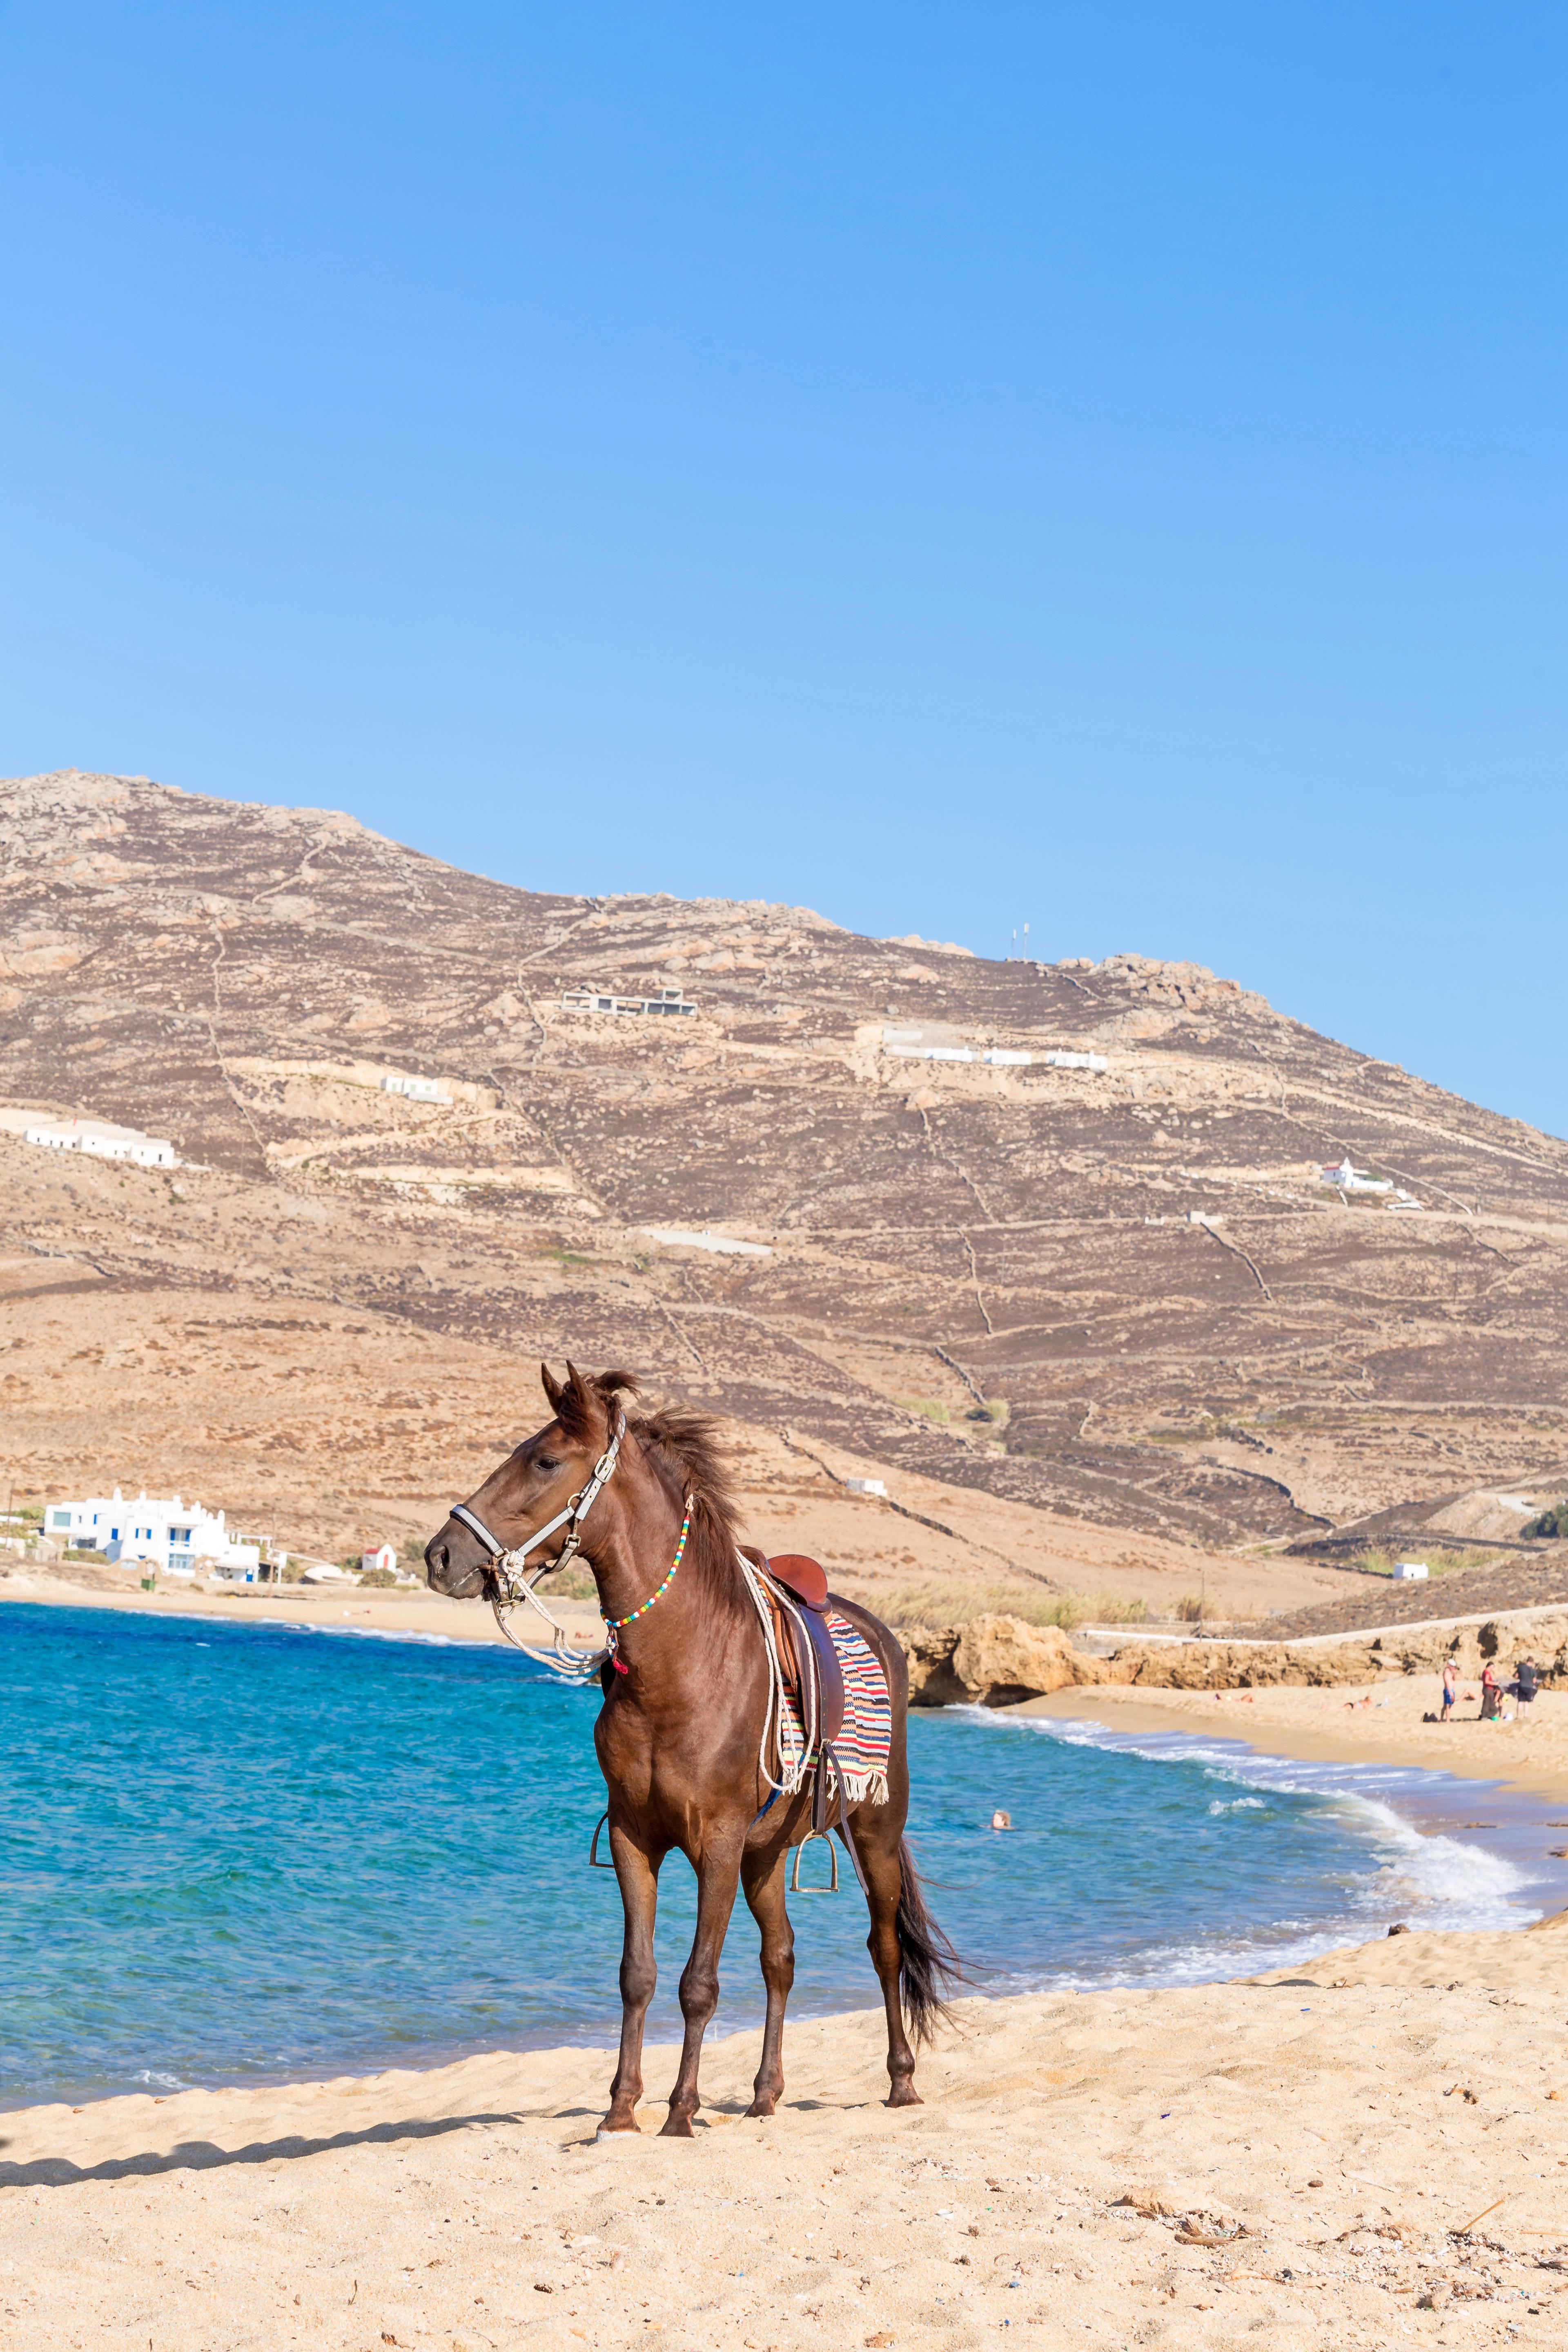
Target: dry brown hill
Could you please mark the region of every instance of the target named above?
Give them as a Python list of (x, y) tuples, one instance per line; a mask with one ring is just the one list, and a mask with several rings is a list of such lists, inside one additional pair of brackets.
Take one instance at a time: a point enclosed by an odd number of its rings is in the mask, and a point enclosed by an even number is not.
[[(28, 1347), (93, 1326), (81, 1362), (105, 1376), (121, 1329), (140, 1411), (157, 1356), (167, 1394), (211, 1408), (215, 1376), (230, 1403), (320, 1324), (320, 1348), (400, 1362), (406, 1443), (429, 1446), (430, 1401), (413, 1360), (446, 1346), (466, 1401), (452, 1427), (488, 1443), (534, 1419), (533, 1359), (616, 1362), (806, 1445), (1145, 1539), (1211, 1549), (1323, 1538), (1361, 1516), (1489, 1489), (1521, 1501), (1560, 1488), (1568, 1462), (1560, 1398), (1568, 1235), (1568, 1147), (1316, 1034), (1203, 969), (1118, 955), (1097, 966), (988, 962), (929, 942), (859, 939), (805, 911), (761, 904), (535, 895), (457, 871), (328, 812), (237, 805), (140, 781), (68, 773), (0, 786), (0, 1103), (123, 1121), (171, 1138), (193, 1167), (170, 1176), (50, 1155), (0, 1134), (8, 1287), (30, 1294)], [(21, 1475), (91, 1454), (88, 1423), (65, 1441), (14, 1360), (7, 1393)], [(696, 1016), (585, 1015), (561, 1008), (563, 989), (689, 990)], [(883, 1037), (900, 1024), (948, 1043), (1032, 1053), (1028, 1066), (908, 1059)], [(1413, 1194), (1417, 1210), (1324, 1189), (1317, 1168), (1347, 1156)], [(449, 1108), (379, 1092), (384, 1069), (441, 1078), (457, 1097)], [(713, 1230), (767, 1254), (732, 1256), (654, 1239), (649, 1228)], [(379, 1404), (359, 1439), (378, 1458), (398, 1452), (397, 1412)], [(1045, 1066), (1051, 1048), (1103, 1055), (1104, 1071)], [(1525, 1515), (1509, 1499), (1486, 1524), (1506, 1544)], [(354, 1492), (352, 1458), (330, 1486)]]

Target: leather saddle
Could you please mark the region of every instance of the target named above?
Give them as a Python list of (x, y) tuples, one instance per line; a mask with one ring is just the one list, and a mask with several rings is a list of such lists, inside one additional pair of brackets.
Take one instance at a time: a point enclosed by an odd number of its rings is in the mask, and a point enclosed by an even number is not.
[[(832, 1744), (842, 1732), (846, 1704), (841, 1668), (826, 1620), (828, 1595), (826, 1573), (821, 1565), (805, 1555), (767, 1556), (753, 1547), (741, 1547), (745, 1556), (765, 1577), (786, 1588), (799, 1610), (792, 1611), (773, 1603), (774, 1636), (787, 1686), (798, 1695), (815, 1692), (819, 1747)], [(803, 1704), (803, 1719), (809, 1719), (811, 1709)]]

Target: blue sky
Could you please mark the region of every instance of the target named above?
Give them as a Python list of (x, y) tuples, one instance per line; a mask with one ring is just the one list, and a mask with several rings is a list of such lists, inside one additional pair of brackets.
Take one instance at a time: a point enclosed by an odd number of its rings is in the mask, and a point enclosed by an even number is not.
[(1553, 5), (599, 5), (12, 3), (0, 9), (0, 282), (7, 330), (0, 393), (0, 773), (79, 764), (240, 798), (339, 807), (443, 857), (533, 887), (790, 899), (876, 934), (914, 931), (998, 954), (1024, 920), (1045, 955), (1138, 951), (1207, 962), (1319, 1026), (1489, 1105), (1568, 1133), (1563, 1046), (1565, 16)]

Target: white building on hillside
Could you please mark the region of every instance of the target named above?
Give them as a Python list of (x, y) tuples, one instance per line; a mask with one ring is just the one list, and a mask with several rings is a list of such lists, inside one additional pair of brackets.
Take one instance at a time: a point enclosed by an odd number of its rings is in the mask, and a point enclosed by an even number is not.
[(384, 1541), (378, 1546), (361, 1554), (361, 1573), (367, 1573), (378, 1570), (390, 1570), (395, 1573), (398, 1566), (396, 1550), (389, 1542)]
[(185, 1504), (178, 1495), (169, 1498), (149, 1497), (145, 1491), (128, 1500), (117, 1486), (111, 1496), (52, 1503), (45, 1512), (45, 1532), (72, 1548), (100, 1549), (112, 1561), (149, 1560), (171, 1575), (213, 1572), (239, 1575), (242, 1580), (252, 1580), (260, 1562), (260, 1545), (228, 1533), (224, 1512), (210, 1513), (195, 1502)]
[(24, 1140), (29, 1144), (153, 1167), (172, 1168), (179, 1164), (174, 1145), (166, 1139), (154, 1138), (135, 1129), (89, 1118), (74, 1118), (68, 1121), (41, 1120), (24, 1129)]
[(679, 988), (667, 988), (651, 996), (622, 995), (586, 988), (564, 991), (561, 998), (562, 1008), (570, 1012), (645, 1015), (696, 1015), (700, 1007)]

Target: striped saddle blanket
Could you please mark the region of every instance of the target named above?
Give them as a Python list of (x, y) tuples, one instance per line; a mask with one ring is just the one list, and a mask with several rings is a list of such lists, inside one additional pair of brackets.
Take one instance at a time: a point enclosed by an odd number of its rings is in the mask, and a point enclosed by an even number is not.
[[(825, 1617), (838, 1660), (845, 1687), (845, 1723), (834, 1747), (843, 1771), (847, 1794), (851, 1802), (885, 1803), (888, 1800), (888, 1774), (891, 1722), (890, 1700), (883, 1668), (866, 1639), (848, 1620), (830, 1607)], [(785, 1692), (786, 1718), (783, 1727), (786, 1776), (793, 1766), (795, 1783), (811, 1760), (805, 1756), (805, 1738), (798, 1691)]]

